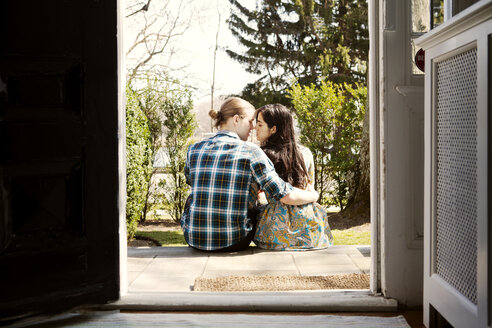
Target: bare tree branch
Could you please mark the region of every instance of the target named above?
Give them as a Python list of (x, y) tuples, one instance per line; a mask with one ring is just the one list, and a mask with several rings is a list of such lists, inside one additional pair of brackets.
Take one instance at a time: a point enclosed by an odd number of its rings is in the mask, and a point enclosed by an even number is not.
[(150, 2), (153, 0), (148, 0), (147, 3), (138, 10), (126, 16), (126, 18), (128, 18), (142, 11), (148, 11), (150, 4)]
[[(157, 1), (147, 0), (146, 3), (138, 2), (135, 4), (127, 7), (127, 12), (131, 12), (127, 16), (127, 25), (131, 26), (132, 30), (137, 31), (133, 43), (128, 47), (126, 51), (128, 72), (127, 79), (129, 83), (135, 78), (140, 75), (139, 71), (148, 69), (148, 66), (152, 67), (152, 63), (156, 61), (170, 63), (171, 58), (176, 52), (173, 45), (190, 27), (195, 14), (192, 0), (180, 0), (178, 3), (173, 0), (167, 0)], [(173, 6), (168, 5), (173, 1)]]

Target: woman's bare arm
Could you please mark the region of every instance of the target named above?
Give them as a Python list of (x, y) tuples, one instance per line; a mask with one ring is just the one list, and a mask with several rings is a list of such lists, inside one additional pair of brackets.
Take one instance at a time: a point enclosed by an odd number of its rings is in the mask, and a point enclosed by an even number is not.
[(301, 205), (315, 202), (318, 200), (319, 194), (314, 189), (310, 191), (306, 190), (302, 190), (297, 188), (294, 188), (291, 192), (279, 200), (283, 203), (290, 205)]

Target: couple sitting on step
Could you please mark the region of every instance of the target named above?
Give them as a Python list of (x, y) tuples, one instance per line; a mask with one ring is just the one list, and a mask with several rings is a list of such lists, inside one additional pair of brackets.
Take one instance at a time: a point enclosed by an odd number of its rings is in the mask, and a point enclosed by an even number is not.
[[(188, 148), (185, 170), (186, 181), (192, 187), (181, 220), (181, 224), (186, 242), (193, 248), (205, 251), (231, 252), (246, 249), (252, 241), (260, 248), (282, 250), (320, 249), (330, 246), (333, 240), (330, 230), (325, 209), (316, 202), (319, 196), (312, 186), (314, 179), (313, 157), (309, 149), (297, 145), (294, 133), (293, 117), (286, 107), (279, 104), (267, 105), (257, 109), (247, 101), (237, 97), (231, 97), (224, 102), (219, 111), (211, 110), (209, 114), (215, 120), (218, 131), (214, 136), (192, 145)], [(262, 148), (247, 141), (252, 129), (256, 129), (256, 137)]]

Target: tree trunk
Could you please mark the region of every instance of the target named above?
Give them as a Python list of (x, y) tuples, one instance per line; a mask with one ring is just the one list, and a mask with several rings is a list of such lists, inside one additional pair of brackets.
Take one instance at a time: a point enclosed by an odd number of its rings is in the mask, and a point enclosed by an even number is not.
[(345, 208), (338, 215), (343, 217), (346, 220), (353, 221), (353, 225), (358, 225), (370, 222), (370, 160), (369, 137), (369, 110), (366, 110), (364, 118), (360, 152), (359, 157), (354, 166), (352, 179), (349, 180), (349, 186), (350, 194), (348, 202)]
[(143, 210), (142, 215), (139, 221), (140, 223), (145, 222), (146, 222), (147, 218), (148, 211), (149, 207), (149, 197), (151, 196), (152, 180), (157, 171), (157, 170), (153, 168), (151, 173), (150, 176), (147, 187), (147, 192), (145, 198), (144, 206)]

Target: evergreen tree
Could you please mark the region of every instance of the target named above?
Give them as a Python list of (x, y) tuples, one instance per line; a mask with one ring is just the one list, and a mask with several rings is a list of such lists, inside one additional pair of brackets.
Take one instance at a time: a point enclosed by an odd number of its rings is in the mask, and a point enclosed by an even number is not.
[[(229, 27), (245, 51), (228, 50), (228, 54), (234, 59), (243, 64), (248, 72), (256, 74), (260, 77), (255, 83), (248, 84), (243, 90), (241, 96), (258, 106), (278, 102), (293, 107), (289, 95), (290, 86), (308, 87), (314, 90), (322, 89), (323, 80), (350, 87), (365, 86), (369, 43), (367, 18), (368, 14), (367, 0), (258, 0), (255, 7), (246, 7), (241, 0), (229, 0), (232, 6)], [(346, 203), (345, 214), (351, 218), (355, 217), (368, 218), (369, 204), (369, 187), (368, 124), (364, 124), (360, 146), (360, 153), (355, 163), (350, 161), (352, 168), (344, 168), (347, 178), (342, 179), (347, 186), (340, 188)], [(344, 193), (348, 187), (349, 194)]]
[(230, 57), (243, 64), (248, 72), (258, 74), (259, 78), (256, 83), (245, 88), (242, 96), (252, 101), (259, 100), (276, 100), (286, 104), (285, 91), (295, 81), (301, 85), (319, 84), (322, 80), (327, 79), (334, 82), (365, 82), (368, 42), (367, 19), (367, 2), (362, 0), (264, 0), (257, 4), (255, 8), (249, 8), (241, 4), (239, 0), (229, 0), (233, 8), (228, 23), (231, 30), (246, 51), (242, 52), (226, 50)]
[(148, 187), (152, 171), (152, 156), (153, 158), (151, 133), (149, 127), (149, 121), (145, 114), (139, 101), (136, 92), (127, 85), (126, 90), (126, 164), (127, 199), (126, 206), (127, 236), (128, 240), (132, 240), (137, 230), (138, 222), (145, 216), (145, 206), (148, 193)]

